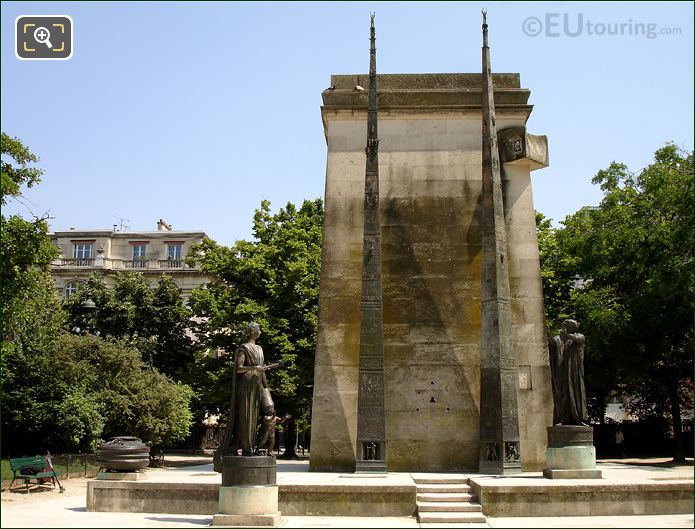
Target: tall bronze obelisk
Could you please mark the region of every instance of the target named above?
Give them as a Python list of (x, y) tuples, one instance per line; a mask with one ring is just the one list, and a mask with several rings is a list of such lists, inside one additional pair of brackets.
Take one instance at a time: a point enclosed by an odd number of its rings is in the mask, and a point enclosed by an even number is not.
[(366, 164), (364, 211), (363, 254), (360, 336), (356, 463), (355, 472), (386, 472), (386, 440), (385, 436), (383, 326), (381, 272), (381, 244), (380, 225), (377, 114), (376, 52), (375, 41), (374, 14), (372, 14), (370, 33), (370, 60), (367, 129)]
[(518, 380), (516, 361), (512, 343), (512, 332), (506, 234), (501, 173), (495, 116), (494, 89), (490, 65), (486, 11), (483, 10), (482, 85), (482, 199), (481, 222), (482, 244), (481, 343), (480, 450), (479, 471), (484, 473), (503, 474), (521, 472), (518, 414), (516, 391)]

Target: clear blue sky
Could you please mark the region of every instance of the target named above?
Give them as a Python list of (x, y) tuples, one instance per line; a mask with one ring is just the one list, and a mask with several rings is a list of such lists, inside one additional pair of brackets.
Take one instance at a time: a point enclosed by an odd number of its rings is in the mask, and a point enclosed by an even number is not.
[[(549, 135), (551, 168), (532, 173), (536, 208), (556, 220), (600, 199), (600, 192), (589, 182), (596, 171), (619, 159), (635, 170), (648, 164), (654, 151), (668, 140), (693, 149), (693, 3), (685, 3), (455, 3), (172, 3), (2, 2), (1, 130), (24, 141), (40, 158), (45, 172), (42, 184), (26, 192), (26, 203), (37, 215), (50, 209), (53, 229), (111, 227), (120, 216), (130, 220), (131, 229), (155, 229), (156, 220), (163, 217), (177, 229), (202, 229), (225, 245), (250, 236), (252, 212), (263, 198), (271, 200), (274, 210), (287, 202), (323, 196), (326, 148), (320, 116), (321, 93), (332, 74), (367, 72), (369, 11), (377, 11), (378, 72), (480, 72), (480, 7), (488, 7), (493, 72), (521, 72), (522, 85), (530, 89), (535, 108), (528, 125), (530, 132)], [(18, 61), (14, 55), (14, 20), (20, 14), (70, 14), (74, 22), (74, 56), (68, 61)], [(548, 13), (560, 36), (527, 36), (522, 26), (528, 17), (536, 17), (545, 25)], [(629, 35), (636, 23), (654, 24), (657, 32), (676, 28), (681, 34)], [(596, 35), (597, 24), (626, 24), (623, 35)], [(566, 13), (573, 33), (581, 15), (584, 32), (578, 36), (563, 35), (562, 22)], [(13, 202), (6, 211), (27, 214), (26, 206)]]

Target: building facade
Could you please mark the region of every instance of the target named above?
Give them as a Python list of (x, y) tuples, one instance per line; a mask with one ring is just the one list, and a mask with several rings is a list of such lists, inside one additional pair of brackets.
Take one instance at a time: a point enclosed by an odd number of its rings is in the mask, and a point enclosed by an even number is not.
[(157, 231), (119, 231), (115, 229), (109, 230), (74, 230), (62, 231), (51, 234), (52, 242), (60, 249), (61, 254), (52, 264), (52, 274), (56, 282), (56, 287), (65, 298), (71, 295), (95, 272), (103, 275), (107, 286), (112, 283), (114, 275), (119, 272), (142, 272), (154, 287), (162, 273), (170, 275), (181, 290), (183, 298), (190, 296), (192, 289), (208, 282), (208, 278), (200, 271), (199, 266), (189, 267), (185, 262), (185, 256), (192, 245), (202, 241), (206, 234), (201, 231), (172, 230), (166, 222), (159, 220)]

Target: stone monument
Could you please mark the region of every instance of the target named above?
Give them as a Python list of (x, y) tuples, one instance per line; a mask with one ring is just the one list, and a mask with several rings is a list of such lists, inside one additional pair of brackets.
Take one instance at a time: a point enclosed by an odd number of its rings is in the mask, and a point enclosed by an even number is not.
[[(378, 184), (383, 330), (383, 409), (388, 471), (474, 471), (479, 469), (481, 450), (481, 320), (483, 257), (482, 244), (482, 73), (376, 75), (378, 114)], [(311, 470), (318, 471), (350, 471), (356, 468), (357, 456), (360, 378), (365, 369), (361, 335), (365, 213), (365, 145), (368, 139), (369, 75), (332, 75), (329, 88), (323, 92), (322, 118), (327, 145), (324, 231), (312, 418)], [(502, 201), (509, 293), (511, 357), (499, 364), (519, 379), (513, 384), (517, 405), (520, 458), (523, 469), (541, 471), (546, 465), (547, 427), (552, 425), (552, 397), (545, 331), (543, 302), (530, 172), (547, 166), (547, 139), (527, 134), (525, 126), (532, 110), (529, 90), (521, 86), (519, 73), (496, 73), (491, 75), (500, 155)]]
[(265, 371), (277, 367), (281, 364), (265, 365), (263, 351), (256, 341), (261, 335), (259, 324), (251, 323), (244, 330), (245, 341), (236, 351), (232, 381), (232, 394), (227, 424), (222, 440), (213, 460), (215, 470), (222, 473), (222, 485), (219, 492), (219, 512), (213, 516), (213, 525), (232, 526), (276, 526), (280, 520), (278, 508), (278, 489), (276, 479), (276, 463), (273, 455), (255, 455), (254, 447), (261, 413), (274, 416), (274, 407), (267, 383)]
[(554, 408), (553, 419), (553, 426), (548, 428), (547, 468), (544, 469), (544, 476), (551, 479), (566, 478), (602, 478), (602, 472), (596, 468), (596, 454), (593, 442), (593, 428), (586, 423), (588, 418), (584, 377), (584, 358), (585, 336), (578, 332), (579, 322), (571, 319), (565, 321), (559, 334), (548, 340)]

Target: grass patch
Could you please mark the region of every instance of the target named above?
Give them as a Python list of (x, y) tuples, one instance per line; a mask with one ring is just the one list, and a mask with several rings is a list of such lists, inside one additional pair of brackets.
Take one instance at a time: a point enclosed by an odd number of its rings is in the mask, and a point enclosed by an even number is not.
[(0, 479), (5, 480), (12, 479), (13, 473), (11, 469), (10, 464), (8, 459), (2, 459), (0, 462)]
[[(95, 475), (98, 470), (98, 466), (88, 461), (85, 468), (85, 462), (76, 459), (70, 461), (69, 466), (63, 458), (57, 458), (53, 457), (53, 465), (56, 473), (60, 476), (64, 476), (69, 471), (71, 476), (84, 475)], [(10, 465), (9, 459), (2, 459), (0, 462), (0, 480), (11, 480), (13, 477), (13, 472)]]

